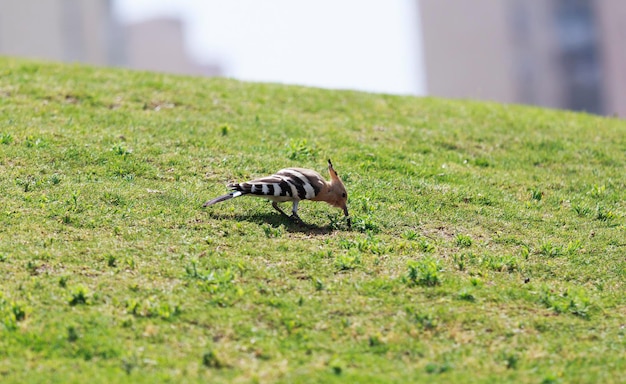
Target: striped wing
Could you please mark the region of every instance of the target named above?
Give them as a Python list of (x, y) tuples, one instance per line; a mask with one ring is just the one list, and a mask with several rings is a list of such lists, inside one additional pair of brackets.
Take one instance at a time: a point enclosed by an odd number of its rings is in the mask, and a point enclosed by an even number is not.
[(232, 184), (228, 186), (235, 191), (240, 191), (244, 194), (251, 194), (261, 196), (283, 197), (287, 200), (301, 200), (314, 198), (322, 189), (326, 182), (317, 172), (310, 170), (298, 168), (287, 168), (279, 171), (274, 175), (238, 184)]

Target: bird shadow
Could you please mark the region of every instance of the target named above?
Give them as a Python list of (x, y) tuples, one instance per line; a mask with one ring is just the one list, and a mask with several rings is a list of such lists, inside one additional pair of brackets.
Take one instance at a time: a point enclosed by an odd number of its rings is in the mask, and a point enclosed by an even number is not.
[(301, 223), (297, 223), (290, 219), (279, 214), (271, 213), (258, 213), (242, 215), (243, 214), (231, 214), (209, 213), (210, 216), (215, 219), (225, 219), (250, 222), (260, 225), (267, 224), (274, 228), (284, 226), (286, 231), (291, 232), (296, 232), (319, 235), (328, 235), (336, 230), (328, 226), (319, 226), (315, 224)]

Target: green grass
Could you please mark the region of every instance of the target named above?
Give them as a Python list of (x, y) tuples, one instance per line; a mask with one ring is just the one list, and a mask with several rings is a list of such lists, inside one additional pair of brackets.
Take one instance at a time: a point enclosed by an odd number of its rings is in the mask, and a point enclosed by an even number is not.
[[(0, 67), (0, 382), (159, 382), (512, 382), (516, 383), (621, 382), (626, 371), (626, 122), (620, 120), (527, 107), (338, 91), (20, 61), (3, 58)], [(226, 192), (225, 183), (265, 175), (287, 166), (309, 167), (325, 173), (326, 158), (331, 158), (348, 189), (353, 228), (348, 231), (339, 210), (320, 203), (302, 202), (299, 215), (312, 226), (301, 229), (280, 217), (266, 201), (244, 197), (202, 210), (202, 202)]]

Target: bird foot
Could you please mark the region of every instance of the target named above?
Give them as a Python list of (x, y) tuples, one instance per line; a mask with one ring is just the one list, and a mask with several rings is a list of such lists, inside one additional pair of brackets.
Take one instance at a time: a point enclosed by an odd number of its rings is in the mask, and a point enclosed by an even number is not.
[(298, 215), (294, 213), (295, 214), (291, 214), (293, 215), (288, 217), (295, 223), (299, 225), (305, 225), (305, 224), (302, 220)]

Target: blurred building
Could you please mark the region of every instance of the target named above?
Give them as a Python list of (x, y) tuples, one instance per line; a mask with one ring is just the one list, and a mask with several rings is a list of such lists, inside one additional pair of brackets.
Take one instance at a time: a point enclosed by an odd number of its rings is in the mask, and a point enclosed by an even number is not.
[(200, 65), (189, 58), (185, 51), (182, 21), (176, 18), (157, 18), (141, 22), (130, 24), (124, 27), (124, 36), (127, 49), (125, 57), (126, 65), (133, 68), (162, 72), (193, 75), (216, 76), (221, 74), (220, 66), (214, 65)]
[(102, 65), (121, 64), (122, 56), (121, 42), (116, 40), (118, 27), (111, 15), (108, 1), (26, 0), (0, 0), (0, 53), (6, 55), (48, 59), (58, 61), (76, 61)]
[(159, 19), (124, 26), (118, 23), (113, 14), (112, 0), (0, 0), (0, 55), (6, 55), (69, 62), (79, 62), (103, 66), (121, 66), (130, 68), (182, 74), (213, 76), (221, 74), (220, 68), (215, 65), (201, 65), (190, 59), (185, 50), (183, 27), (180, 20), (171, 18)]
[(626, 2), (605, 0), (549, 0), (539, 1), (517, 0), (419, 0), (422, 28), (427, 88), (427, 94), (444, 97), (484, 99), (510, 103), (520, 103), (626, 117), (626, 12)]

